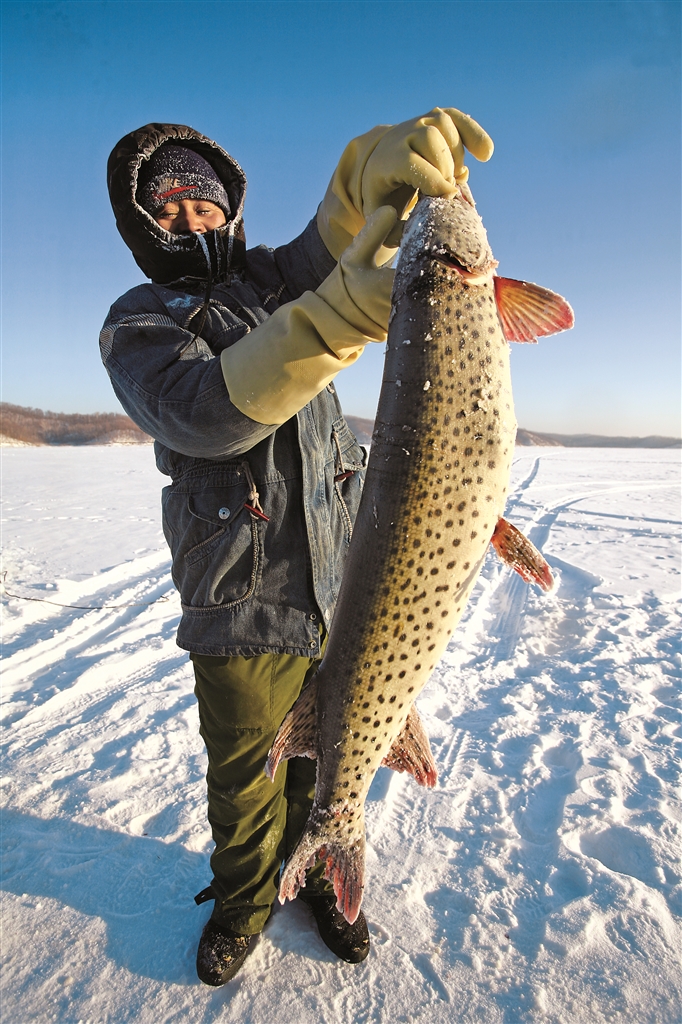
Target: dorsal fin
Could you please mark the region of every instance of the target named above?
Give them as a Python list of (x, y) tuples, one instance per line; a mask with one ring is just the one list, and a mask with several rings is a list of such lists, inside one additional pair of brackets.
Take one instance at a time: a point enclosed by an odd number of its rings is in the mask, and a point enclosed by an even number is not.
[(526, 342), (536, 343), (538, 337), (552, 334), (569, 329), (574, 326), (574, 314), (569, 304), (563, 297), (552, 291), (531, 283), (495, 276), (493, 280), (497, 307), (504, 335), (507, 341)]

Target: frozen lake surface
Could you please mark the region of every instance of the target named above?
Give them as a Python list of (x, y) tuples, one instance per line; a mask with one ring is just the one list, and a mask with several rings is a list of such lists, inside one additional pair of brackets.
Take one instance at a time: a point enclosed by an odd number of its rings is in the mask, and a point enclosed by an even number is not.
[[(666, 450), (517, 449), (507, 516), (543, 550), (558, 580), (550, 596), (528, 587), (490, 554), (466, 615), (419, 702), (440, 773), (436, 790), (424, 792), (410, 778), (380, 768), (368, 801), (367, 913), (374, 945), (369, 959), (358, 967), (342, 964), (322, 944), (307, 910), (296, 903), (278, 907), (237, 979), (220, 990), (201, 986), (193, 972), (196, 943), (212, 904), (196, 908), (191, 897), (209, 882), (210, 835), (205, 819), (205, 761), (187, 656), (173, 643), (179, 612), (160, 524), (160, 477), (149, 447), (4, 449), (3, 453), (4, 645), (3, 903), (3, 1019), (14, 1024), (210, 1024), (359, 1024), (371, 1022), (514, 1024), (518, 1022), (676, 1024), (682, 1019), (682, 890), (679, 784), (682, 731), (680, 723), (680, 453)], [(111, 606), (98, 611), (60, 605)]]

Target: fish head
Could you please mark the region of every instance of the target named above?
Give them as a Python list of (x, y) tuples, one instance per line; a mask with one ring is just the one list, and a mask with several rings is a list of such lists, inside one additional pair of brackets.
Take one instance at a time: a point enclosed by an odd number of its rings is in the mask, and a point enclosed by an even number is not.
[(482, 221), (478, 213), (470, 190), (466, 184), (460, 184), (452, 195), (444, 197), (422, 197), (417, 204), (404, 230), (401, 249), (401, 261), (403, 265), (415, 258), (437, 260), (455, 270), (468, 284), (481, 284), (491, 279), (497, 263), (493, 256)]

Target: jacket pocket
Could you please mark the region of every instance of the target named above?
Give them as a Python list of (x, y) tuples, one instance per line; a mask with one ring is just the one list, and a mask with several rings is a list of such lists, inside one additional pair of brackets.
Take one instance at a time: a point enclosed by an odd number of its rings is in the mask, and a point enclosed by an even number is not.
[(164, 501), (164, 521), (173, 556), (173, 579), (180, 593), (183, 606), (190, 609), (234, 608), (249, 600), (256, 590), (262, 573), (264, 521), (260, 520), (246, 508), (248, 488), (242, 473), (235, 473), (235, 483), (219, 486), (198, 480), (194, 486), (171, 487)]

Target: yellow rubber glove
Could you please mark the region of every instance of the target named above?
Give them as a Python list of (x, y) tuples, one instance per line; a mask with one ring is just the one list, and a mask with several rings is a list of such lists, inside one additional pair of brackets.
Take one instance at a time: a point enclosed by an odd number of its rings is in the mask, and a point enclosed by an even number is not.
[[(391, 295), (395, 270), (385, 266), (377, 266), (377, 254), (382, 251), (384, 241), (397, 222), (397, 211), (391, 206), (383, 206), (375, 211), (366, 224), (343, 253), (335, 269), (319, 287), (316, 294), (320, 296), (348, 322), (363, 330), (371, 340), (385, 341), (391, 307)], [(375, 337), (378, 330), (381, 335)]]
[(231, 401), (243, 413), (257, 422), (272, 425), (283, 423), (300, 410), (332, 380), (340, 370), (355, 362), (369, 341), (386, 341), (394, 270), (376, 265), (376, 255), (398, 218), (393, 207), (383, 207), (376, 211), (348, 248), (334, 270), (315, 292), (307, 291), (298, 299), (282, 306), (265, 322), (221, 353), (221, 367)]
[[(367, 217), (382, 205), (391, 204), (403, 219), (417, 200), (417, 191), (430, 196), (448, 195), (454, 192), (456, 183), (466, 182), (469, 170), (464, 166), (465, 148), (481, 161), (487, 161), (493, 153), (493, 142), (476, 121), (456, 108), (436, 108), (427, 114), (394, 126), (378, 126), (348, 144), (335, 171), (317, 215), (318, 228), (328, 250), (337, 259), (362, 227)], [(390, 247), (398, 244), (400, 225), (387, 246), (378, 255), (378, 263), (388, 262), (394, 254)]]

